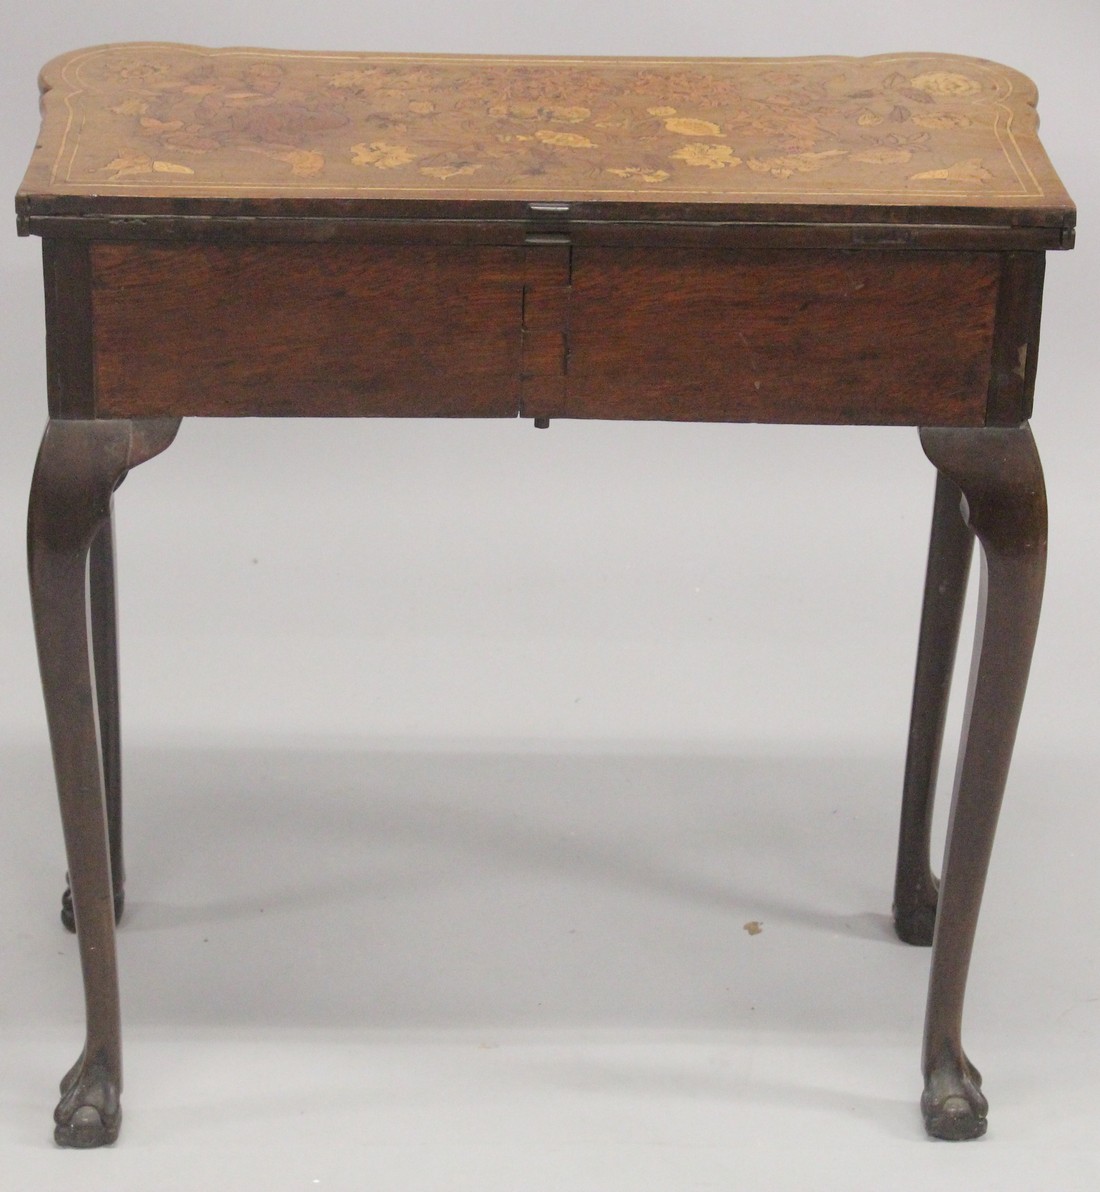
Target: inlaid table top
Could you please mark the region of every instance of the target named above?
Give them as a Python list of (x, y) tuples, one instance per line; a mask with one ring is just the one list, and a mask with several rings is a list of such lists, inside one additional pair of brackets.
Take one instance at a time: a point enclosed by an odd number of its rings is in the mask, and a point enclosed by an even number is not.
[(1021, 243), (1052, 248), (1073, 224), (1073, 206), (1037, 139), (1036, 88), (1023, 74), (988, 61), (950, 55), (885, 55), (867, 58), (725, 59), (519, 57), (296, 52), (130, 43), (85, 49), (57, 58), (42, 71), (44, 128), (17, 202), (23, 232), (45, 217), (120, 213), (135, 215), (410, 214), (509, 218), (533, 203), (560, 200), (588, 219), (942, 222), (1020, 229)]

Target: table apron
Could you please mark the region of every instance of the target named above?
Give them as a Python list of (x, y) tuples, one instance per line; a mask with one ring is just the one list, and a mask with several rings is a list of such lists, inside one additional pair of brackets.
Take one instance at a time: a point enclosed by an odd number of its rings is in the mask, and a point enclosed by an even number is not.
[(580, 245), (561, 239), (527, 244), (241, 244), (44, 241), (51, 411), (55, 417), (135, 418), (184, 416), (511, 416), (710, 421), (969, 426), (1017, 424), (1029, 415), (1038, 339), (1043, 252), (617, 247)]

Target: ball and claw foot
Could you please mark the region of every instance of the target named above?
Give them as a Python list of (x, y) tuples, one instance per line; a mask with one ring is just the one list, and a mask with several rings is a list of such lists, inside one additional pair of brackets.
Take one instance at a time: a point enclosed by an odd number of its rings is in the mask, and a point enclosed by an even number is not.
[(62, 1147), (89, 1149), (114, 1143), (118, 1137), (121, 1121), (121, 1109), (117, 1085), (108, 1079), (103, 1073), (84, 1069), (83, 1056), (62, 1081), (61, 1088), (63, 1096), (55, 1111), (55, 1142)]
[[(69, 932), (75, 933), (76, 927), (72, 900), (71, 889), (67, 887), (64, 892), (62, 900), (62, 907), (60, 915), (62, 923)], [(120, 921), (123, 913), (125, 902), (125, 891), (122, 887), (114, 892), (114, 914), (116, 927)]]
[(933, 944), (937, 907), (935, 899), (930, 902), (913, 904), (903, 907), (896, 904), (893, 909), (893, 919), (896, 934), (902, 942), (915, 946), (929, 947)]
[(978, 1138), (985, 1134), (987, 1126), (988, 1101), (981, 1092), (981, 1075), (965, 1057), (961, 1066), (953, 1059), (938, 1066), (929, 1076), (921, 1101), (921, 1108), (928, 1134), (932, 1137), (953, 1141), (960, 1141)]

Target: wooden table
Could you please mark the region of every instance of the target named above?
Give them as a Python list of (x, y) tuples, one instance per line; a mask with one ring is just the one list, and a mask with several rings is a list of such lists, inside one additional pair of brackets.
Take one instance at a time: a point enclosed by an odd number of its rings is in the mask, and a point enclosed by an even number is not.
[[(905, 779), (894, 913), (901, 938), (933, 947), (924, 1052), (923, 1114), (930, 1134), (959, 1140), (984, 1133), (987, 1104), (960, 1037), (964, 989), (979, 905), (1027, 677), (1043, 587), (1047, 516), (1041, 467), (1030, 430), (1045, 252), (1072, 246), (1075, 211), (1036, 138), (1035, 87), (1016, 71), (977, 59), (925, 55), (777, 60), (521, 58), (294, 53), (149, 44), (99, 47), (62, 56), (43, 70), (43, 131), (17, 202), (19, 232), (43, 236), (50, 416), (31, 487), (29, 555), (33, 609), (71, 881), (63, 916), (77, 928), (86, 995), (87, 1037), (55, 1115), (59, 1143), (92, 1147), (115, 1140), (120, 1125), (120, 1024), (114, 931), (124, 901), (111, 494), (129, 470), (168, 447), (183, 416), (428, 416), (619, 419), (913, 425), (938, 475)], [(928, 860), (931, 808), (973, 536), (984, 548), (978, 633), (943, 876), (937, 883)]]

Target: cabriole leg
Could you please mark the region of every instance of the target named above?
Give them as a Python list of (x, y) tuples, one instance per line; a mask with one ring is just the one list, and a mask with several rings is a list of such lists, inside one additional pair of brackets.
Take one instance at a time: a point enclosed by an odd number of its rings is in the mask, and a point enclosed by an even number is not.
[(109, 519), (112, 493), (128, 469), (167, 448), (179, 427), (178, 419), (153, 422), (53, 420), (47, 425), (32, 482), (28, 523), (28, 555), (32, 610), (60, 805), (85, 994), (86, 1038), (81, 1056), (62, 1082), (62, 1098), (55, 1113), (55, 1139), (64, 1146), (92, 1147), (115, 1141), (120, 1125), (121, 1056), (119, 997), (114, 932), (114, 895), (97, 700), (99, 690), (111, 698), (110, 683), (93, 676), (88, 607), (89, 548)]
[(942, 473), (938, 472), (923, 601), (904, 782), (893, 910), (896, 933), (907, 943), (927, 946), (932, 944), (936, 913), (938, 883), (931, 868), (930, 847), (935, 788), (973, 546), (973, 532), (963, 518), (959, 485)]
[[(112, 871), (115, 921), (119, 923), (124, 907), (125, 876), (122, 839), (121, 762), (116, 586), (112, 501), (103, 522), (93, 538), (89, 551), (88, 578), (93, 659), (107, 819)], [(61, 918), (67, 930), (76, 931), (71, 892), (67, 887), (63, 895)]]
[(964, 517), (982, 546), (982, 576), (974, 652), (936, 918), (923, 1053), (924, 1091), (921, 1103), (927, 1129), (933, 1136), (955, 1140), (973, 1138), (985, 1133), (987, 1108), (979, 1074), (963, 1051), (961, 1029), (965, 986), (984, 885), (1025, 691), (1039, 617), (1046, 561), (1047, 515), (1042, 469), (1029, 427), (921, 430), (922, 447), (940, 472), (962, 491)]

